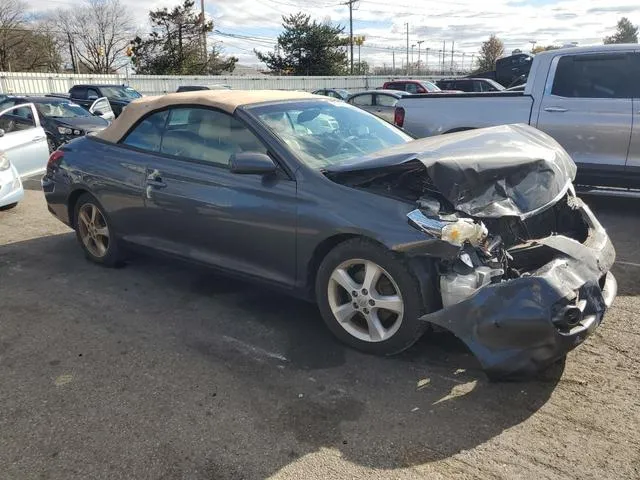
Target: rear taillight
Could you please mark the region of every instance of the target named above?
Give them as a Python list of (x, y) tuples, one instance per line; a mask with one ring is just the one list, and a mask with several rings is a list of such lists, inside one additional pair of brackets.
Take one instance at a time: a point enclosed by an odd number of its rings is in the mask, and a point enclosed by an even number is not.
[(54, 168), (58, 167), (64, 156), (64, 154), (61, 150), (57, 150), (50, 154), (50, 156), (47, 165), (47, 169)]
[(399, 127), (403, 127), (404, 122), (405, 118), (405, 111), (403, 107), (396, 107), (394, 113), (394, 124), (398, 126)]

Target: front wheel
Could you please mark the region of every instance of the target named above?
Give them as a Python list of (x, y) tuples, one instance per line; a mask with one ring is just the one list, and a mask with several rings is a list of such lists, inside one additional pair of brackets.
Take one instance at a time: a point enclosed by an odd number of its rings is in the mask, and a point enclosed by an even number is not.
[(402, 257), (375, 243), (364, 239), (355, 239), (340, 244), (325, 257), (318, 271), (316, 283), (316, 296), (324, 321), (332, 332), (345, 343), (365, 352), (383, 355), (392, 355), (407, 349), (417, 341), (424, 332), (426, 325), (418, 319), (424, 309), (419, 284)]
[(75, 209), (75, 220), (76, 236), (84, 251), (87, 258), (96, 263), (110, 267), (121, 266), (123, 257), (122, 259), (121, 251), (111, 225), (103, 208), (99, 203), (96, 198), (89, 194), (83, 194), (78, 200)]

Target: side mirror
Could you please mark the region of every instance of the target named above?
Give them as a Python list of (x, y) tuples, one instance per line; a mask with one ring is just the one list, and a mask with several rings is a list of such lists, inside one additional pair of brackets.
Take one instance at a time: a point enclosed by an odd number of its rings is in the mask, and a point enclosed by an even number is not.
[(254, 174), (263, 175), (277, 172), (277, 167), (271, 158), (265, 154), (257, 152), (239, 152), (231, 155), (229, 162), (230, 170), (232, 173), (243, 174)]
[(95, 110), (91, 113), (93, 113), (93, 115), (101, 117), (105, 114), (101, 111), (99, 110)]
[(5, 134), (5, 130), (0, 128), (0, 137), (3, 137)]

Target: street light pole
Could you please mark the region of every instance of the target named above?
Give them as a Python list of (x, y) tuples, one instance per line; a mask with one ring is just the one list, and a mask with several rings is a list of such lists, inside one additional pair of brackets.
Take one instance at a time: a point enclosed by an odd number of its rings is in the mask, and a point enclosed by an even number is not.
[(405, 23), (406, 29), (406, 73), (408, 76), (409, 68), (409, 22)]
[(415, 46), (417, 45), (413, 44), (411, 46), (411, 64), (413, 69), (414, 58), (414, 54), (413, 56)]
[(417, 40), (418, 48), (418, 56), (417, 67), (418, 77), (420, 74), (420, 65), (421, 47), (422, 43), (424, 43), (424, 41), (423, 40), (419, 40), (418, 42)]

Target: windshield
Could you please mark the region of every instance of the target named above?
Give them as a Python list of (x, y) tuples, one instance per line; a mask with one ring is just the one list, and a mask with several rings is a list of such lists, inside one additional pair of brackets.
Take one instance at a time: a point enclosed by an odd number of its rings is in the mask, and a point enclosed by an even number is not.
[(438, 86), (428, 81), (424, 81), (423, 83), (422, 81), (423, 86), (427, 91), (428, 92), (432, 93), (435, 92), (440, 92), (441, 90)]
[(124, 99), (128, 100), (140, 98), (142, 95), (132, 88), (130, 87), (115, 87), (100, 87), (103, 95), (110, 98)]
[(249, 111), (262, 123), (276, 134), (296, 155), (301, 161), (312, 168), (323, 169), (336, 165), (351, 163), (356, 159), (383, 149), (411, 141), (411, 137), (392, 125), (362, 110), (342, 102), (324, 101), (306, 101), (304, 102), (288, 102), (276, 105), (249, 108)]
[(51, 102), (49, 103), (37, 103), (36, 108), (41, 115), (48, 118), (66, 118), (89, 117), (93, 116), (89, 112), (78, 105), (70, 102)]

